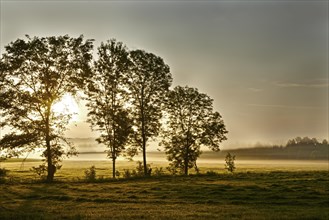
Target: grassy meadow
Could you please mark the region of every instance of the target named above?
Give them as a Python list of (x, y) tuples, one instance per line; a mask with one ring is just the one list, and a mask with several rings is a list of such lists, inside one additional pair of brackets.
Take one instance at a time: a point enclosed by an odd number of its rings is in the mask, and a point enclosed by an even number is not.
[[(293, 161), (288, 163), (281, 161), (236, 161), (237, 170), (234, 174), (230, 174), (225, 171), (223, 162), (209, 163), (199, 163), (201, 174), (197, 175), (193, 172), (188, 176), (155, 176), (147, 178), (138, 178), (111, 180), (111, 161), (64, 161), (63, 167), (55, 176), (56, 181), (52, 184), (43, 183), (30, 171), (30, 167), (40, 165), (40, 160), (28, 160), (24, 163), (18, 160), (11, 160), (1, 163), (1, 167), (10, 170), (5, 182), (0, 184), (0, 219), (329, 219), (329, 175), (327, 162)], [(92, 165), (96, 165), (96, 174), (98, 179), (94, 182), (85, 182), (84, 177), (84, 171)], [(136, 166), (136, 162), (118, 161), (118, 170), (132, 169)], [(168, 162), (160, 161), (150, 161), (151, 167), (165, 167)], [(215, 171), (207, 174), (206, 171)]]

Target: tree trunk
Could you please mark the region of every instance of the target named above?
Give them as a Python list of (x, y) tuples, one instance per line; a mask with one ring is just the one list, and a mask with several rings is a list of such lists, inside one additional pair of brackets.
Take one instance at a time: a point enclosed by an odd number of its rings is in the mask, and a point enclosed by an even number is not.
[(184, 174), (187, 175), (188, 175), (188, 170), (189, 154), (189, 145), (190, 147), (189, 142), (189, 128), (186, 136), (186, 137), (185, 156), (184, 154), (185, 158), (184, 156)]
[(112, 86), (114, 87), (111, 93), (111, 107), (113, 110), (111, 114), (112, 122), (112, 135), (113, 139), (112, 154), (112, 176), (114, 180), (116, 178), (115, 175), (116, 168), (115, 164), (116, 160), (116, 149), (117, 151), (116, 144), (116, 128), (115, 121), (117, 109), (115, 103), (115, 98), (117, 93), (116, 92), (116, 85)]
[(142, 148), (143, 154), (143, 164), (144, 170), (144, 174), (146, 177), (149, 173), (147, 169), (146, 154), (146, 138), (143, 130), (143, 134), (142, 137), (143, 143), (141, 144), (143, 144)]
[(116, 178), (115, 174), (116, 170), (115, 161), (116, 163), (116, 159), (114, 156), (112, 159), (112, 165), (113, 171), (112, 169), (113, 173), (112, 171), (113, 177), (114, 180)]
[(188, 149), (190, 147), (186, 147), (186, 149), (184, 161), (184, 174), (187, 175), (188, 175), (188, 164), (189, 160)]
[(52, 162), (52, 158), (50, 134), (50, 128), (49, 124), (50, 124), (49, 120), (50, 116), (50, 106), (48, 106), (48, 109), (46, 115), (46, 139), (45, 137), (47, 152), (47, 178), (47, 182), (52, 182), (54, 178), (54, 175), (56, 171), (56, 167), (54, 166)]
[(188, 175), (188, 159), (185, 158), (184, 161), (184, 174), (187, 175)]
[(143, 118), (142, 125), (142, 145), (143, 157), (143, 161), (144, 175), (147, 176), (148, 174), (147, 168), (146, 155), (146, 138), (145, 131), (144, 120)]
[(47, 135), (48, 137), (46, 138), (47, 154), (47, 182), (52, 182), (54, 177), (55, 170), (53, 164), (52, 165), (51, 149), (49, 137), (49, 135)]
[(142, 133), (142, 145), (143, 157), (143, 161), (144, 175), (147, 176), (149, 175), (149, 173), (147, 169), (146, 154), (146, 140), (145, 127), (145, 123), (144, 102), (144, 88), (142, 88), (141, 95), (141, 115)]

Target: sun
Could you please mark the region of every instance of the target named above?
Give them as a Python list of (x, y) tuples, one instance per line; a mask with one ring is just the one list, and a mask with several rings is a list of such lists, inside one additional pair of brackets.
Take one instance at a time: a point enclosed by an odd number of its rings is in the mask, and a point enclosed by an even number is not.
[(69, 120), (72, 121), (77, 121), (78, 119), (79, 107), (77, 103), (73, 97), (69, 94), (65, 94), (62, 98), (62, 99), (57, 102), (53, 105), (52, 110), (55, 114), (65, 114), (70, 115), (73, 117)]

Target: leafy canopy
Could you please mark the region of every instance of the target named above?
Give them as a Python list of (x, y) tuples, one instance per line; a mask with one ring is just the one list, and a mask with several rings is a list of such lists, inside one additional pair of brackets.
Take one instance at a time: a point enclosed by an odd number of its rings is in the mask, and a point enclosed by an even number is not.
[(64, 138), (63, 134), (71, 116), (63, 113), (55, 113), (52, 108), (55, 103), (59, 102), (65, 94), (77, 95), (78, 91), (84, 87), (85, 79), (90, 76), (91, 72), (90, 62), (92, 58), (92, 40), (83, 41), (83, 36), (76, 38), (72, 38), (67, 35), (56, 37), (34, 37), (32, 38), (27, 35), (27, 40), (18, 39), (5, 47), (5, 52), (2, 56), (0, 68), (1, 89), (0, 94), (0, 111), (2, 120), (1, 127), (10, 127), (12, 132), (6, 134), (0, 141), (1, 148), (12, 149), (20, 148), (25, 151), (29, 151), (39, 148), (46, 148), (43, 153), (49, 165), (56, 165), (64, 154), (74, 153), (74, 149), (70, 148), (69, 152), (64, 152), (64, 146), (70, 143)]
[(220, 143), (227, 139), (225, 135), (227, 132), (223, 121), (220, 114), (217, 112), (213, 112), (212, 104), (213, 100), (205, 94), (198, 92), (198, 90), (194, 88), (177, 86), (173, 90), (169, 92), (168, 98), (166, 102), (166, 125), (162, 135), (164, 140), (160, 143), (164, 146), (167, 155), (172, 167), (179, 169), (186, 174), (188, 174), (188, 169), (191, 168), (196, 167), (196, 161), (201, 153), (200, 146), (203, 145), (207, 146), (214, 151), (219, 151)]
[(134, 148), (130, 148), (129, 154), (133, 156), (138, 150), (142, 150), (143, 154), (144, 175), (148, 174), (146, 159), (146, 148), (148, 140), (158, 136), (160, 128), (160, 120), (162, 117), (162, 112), (163, 102), (170, 87), (172, 82), (172, 77), (170, 71), (169, 66), (165, 64), (162, 58), (150, 53), (148, 53), (142, 50), (135, 50), (130, 52), (130, 57), (132, 64), (130, 71), (128, 82), (128, 89), (130, 93), (130, 103), (132, 111), (132, 116), (134, 123), (135, 134), (133, 144)]
[(88, 117), (88, 121), (91, 125), (93, 129), (98, 131), (101, 135), (96, 140), (100, 143), (104, 144), (107, 148), (108, 157), (113, 160), (113, 178), (115, 178), (115, 161), (118, 156), (120, 156), (125, 149), (125, 147), (129, 140), (129, 137), (132, 132), (132, 122), (129, 116), (129, 111), (126, 105), (128, 101), (128, 93), (127, 89), (128, 71), (131, 64), (128, 58), (127, 48), (122, 43), (112, 40), (102, 44), (98, 49), (98, 60), (94, 62), (95, 73), (91, 79), (88, 86), (87, 97), (88, 102), (87, 106), (89, 110)]

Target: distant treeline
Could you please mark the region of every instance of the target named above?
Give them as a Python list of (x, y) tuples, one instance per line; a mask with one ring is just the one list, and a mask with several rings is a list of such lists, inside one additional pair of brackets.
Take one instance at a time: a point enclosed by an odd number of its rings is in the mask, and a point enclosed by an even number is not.
[[(297, 137), (287, 141), (286, 145), (258, 145), (252, 148), (241, 148), (229, 150), (223, 150), (219, 152), (215, 152), (205, 151), (202, 153), (201, 157), (209, 159), (221, 159), (225, 157), (228, 152), (229, 152), (237, 157), (237, 160), (242, 159), (275, 159), (308, 160), (327, 160), (329, 159), (328, 155), (329, 149), (328, 141), (326, 139), (319, 141), (315, 138), (303, 137), (305, 138)], [(79, 139), (74, 138), (70, 140), (78, 147), (80, 153), (103, 153), (103, 151), (99, 151), (98, 148), (96, 152), (89, 149), (95, 149), (95, 140), (91, 138), (87, 138)], [(165, 154), (162, 152), (149, 152), (152, 154), (158, 154), (165, 157)]]
[(249, 159), (253, 158), (272, 159), (297, 159), (325, 160), (329, 159), (328, 153), (329, 149), (328, 141), (325, 139), (320, 142), (315, 138), (303, 137), (305, 138), (297, 137), (296, 138), (289, 140), (286, 145), (261, 146), (251, 148), (230, 150), (228, 151), (237, 156), (237, 159)]

